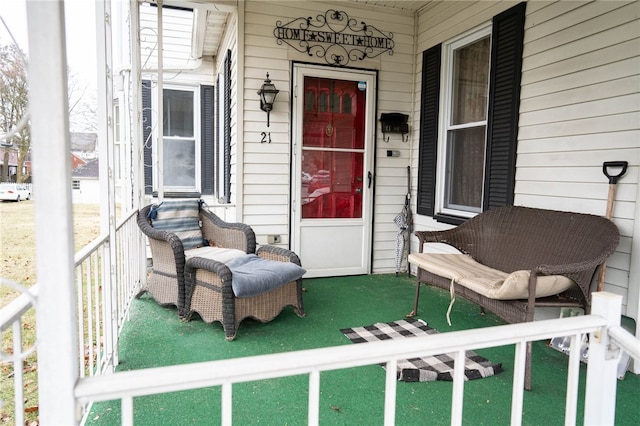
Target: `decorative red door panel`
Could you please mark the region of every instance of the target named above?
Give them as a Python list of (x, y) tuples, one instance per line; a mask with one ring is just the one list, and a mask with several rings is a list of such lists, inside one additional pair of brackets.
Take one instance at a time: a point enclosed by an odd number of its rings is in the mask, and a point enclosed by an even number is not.
[(302, 219), (362, 218), (362, 209), (364, 164), (366, 92), (357, 88), (359, 82), (304, 76), (304, 107), (302, 128), (302, 180), (301, 189)]

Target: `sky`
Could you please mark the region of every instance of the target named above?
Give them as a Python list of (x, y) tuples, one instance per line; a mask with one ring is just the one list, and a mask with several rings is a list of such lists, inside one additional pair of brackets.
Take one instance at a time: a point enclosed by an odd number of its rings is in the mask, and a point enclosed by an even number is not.
[[(95, 2), (91, 0), (65, 0), (65, 12), (67, 47), (67, 58), (69, 69), (95, 90), (96, 73)], [(12, 41), (6, 26), (22, 50), (28, 55), (28, 36), (26, 12), (26, 2), (48, 2), (60, 0), (0, 0), (0, 16), (2, 20), (0, 24), (0, 45), (9, 45)]]

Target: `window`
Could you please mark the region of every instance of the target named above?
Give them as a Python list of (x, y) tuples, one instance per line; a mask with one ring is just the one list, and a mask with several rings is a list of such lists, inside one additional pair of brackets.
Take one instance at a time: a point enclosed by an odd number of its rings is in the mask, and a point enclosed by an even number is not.
[(439, 140), (439, 151), (441, 155), (439, 162), (437, 196), (437, 205), (442, 212), (460, 216), (470, 216), (481, 211), (482, 205), (488, 98), (490, 46), (490, 33), (488, 28), (446, 45), (444, 66), (448, 71), (445, 84), (447, 106), (444, 110), (443, 133), (444, 137)]
[(447, 223), (457, 224), (478, 213), (496, 206), (512, 205), (515, 180), (515, 156), (516, 152), (524, 23), (526, 3), (522, 3), (494, 17), (491, 25), (423, 52), (422, 91), (418, 183), (417, 212)]
[[(213, 194), (213, 150), (214, 128), (213, 116), (214, 90), (213, 86), (190, 87), (172, 86), (166, 85), (163, 90), (163, 156), (162, 173), (165, 196), (191, 196), (198, 197), (202, 194)], [(156, 164), (154, 146), (157, 142), (156, 131), (157, 108), (156, 93), (152, 87), (154, 83), (144, 80), (142, 89), (145, 156), (145, 193), (149, 194), (157, 192), (159, 185), (159, 171), (153, 168)]]
[(196, 129), (194, 109), (194, 104), (197, 100), (193, 89), (163, 89), (163, 177), (164, 185), (168, 190), (179, 191), (197, 191), (196, 181), (198, 169), (195, 157), (199, 154), (199, 146), (196, 146)]

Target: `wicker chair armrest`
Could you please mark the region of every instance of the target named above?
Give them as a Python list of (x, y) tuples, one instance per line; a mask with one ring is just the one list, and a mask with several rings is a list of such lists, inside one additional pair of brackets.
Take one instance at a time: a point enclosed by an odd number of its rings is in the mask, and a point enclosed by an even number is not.
[(214, 214), (206, 210), (202, 209), (200, 213), (202, 224), (203, 237), (208, 240), (213, 242), (216, 246), (227, 248), (232, 248), (241, 250), (247, 253), (255, 253), (256, 247), (256, 239), (254, 231), (249, 225), (242, 223), (233, 223), (224, 221)]
[[(232, 273), (224, 263), (213, 260), (200, 257), (193, 257), (186, 261), (185, 268), (185, 310), (189, 309), (196, 284), (196, 273), (198, 269), (206, 270), (215, 274), (220, 278), (221, 291), (225, 299), (233, 299), (234, 297), (232, 286)], [(207, 283), (209, 285), (214, 287), (215, 283)]]
[(185, 271), (190, 270), (201, 269), (209, 271), (214, 273), (221, 277), (222, 280), (231, 280), (231, 272), (229, 268), (223, 263), (215, 260), (198, 257), (193, 257), (186, 261)]
[(549, 265), (541, 265), (537, 266), (534, 270), (538, 275), (560, 275), (576, 273), (582, 272), (596, 267), (603, 263), (606, 259), (594, 259), (592, 260), (567, 264)]
[(291, 262), (301, 267), (301, 262), (299, 258), (293, 251), (283, 248), (275, 246), (267, 245), (259, 247), (256, 253), (259, 257), (267, 259), (272, 260), (283, 262)]

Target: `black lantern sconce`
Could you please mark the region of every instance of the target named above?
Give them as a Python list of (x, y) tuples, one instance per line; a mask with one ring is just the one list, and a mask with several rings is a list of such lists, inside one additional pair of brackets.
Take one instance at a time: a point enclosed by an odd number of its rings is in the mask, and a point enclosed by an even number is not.
[(259, 94), (260, 98), (260, 108), (267, 113), (267, 127), (269, 127), (270, 121), (269, 123), (270, 112), (273, 108), (273, 104), (275, 101), (276, 96), (279, 92), (269, 78), (268, 72), (266, 75), (266, 79), (257, 93)]

